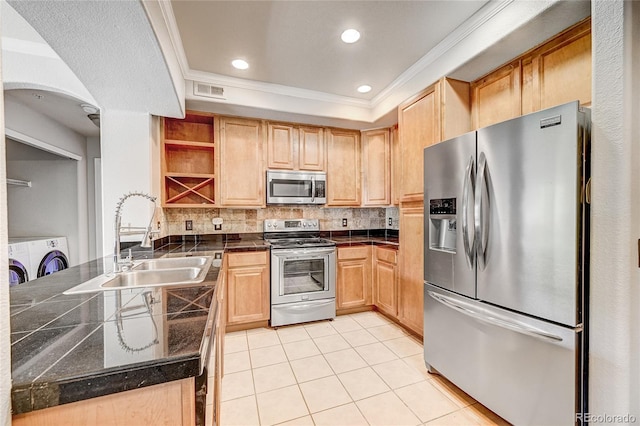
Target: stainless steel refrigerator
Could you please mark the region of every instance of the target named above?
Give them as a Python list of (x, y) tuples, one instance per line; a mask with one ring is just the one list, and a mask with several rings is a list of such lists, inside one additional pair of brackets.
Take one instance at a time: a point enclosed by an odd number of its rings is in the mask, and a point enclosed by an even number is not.
[(589, 210), (588, 200), (590, 116), (588, 111), (580, 108), (576, 101), (490, 126), (424, 149), (425, 244), (424, 249), (424, 357), (428, 368), (437, 371), (480, 402), (511, 423), (519, 425), (555, 425), (581, 423), (579, 414), (586, 410), (586, 376)]

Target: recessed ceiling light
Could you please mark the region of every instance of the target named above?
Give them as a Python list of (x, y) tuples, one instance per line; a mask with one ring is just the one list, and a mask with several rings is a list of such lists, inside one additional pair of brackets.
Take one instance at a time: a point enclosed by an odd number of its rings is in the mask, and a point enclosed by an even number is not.
[(341, 37), (342, 41), (349, 44), (354, 43), (359, 40), (360, 36), (360, 34), (357, 30), (353, 29), (347, 29), (342, 33)]
[(80, 106), (85, 113), (90, 114), (94, 114), (98, 113), (99, 109), (93, 106), (94, 105), (86, 104), (81, 104)]
[(368, 85), (362, 85), (357, 88), (357, 90), (358, 92), (363, 93), (367, 93), (371, 91), (372, 89), (372, 87)]
[(232, 65), (237, 69), (244, 70), (249, 68), (249, 64), (244, 60), (240, 59), (236, 59), (232, 61)]

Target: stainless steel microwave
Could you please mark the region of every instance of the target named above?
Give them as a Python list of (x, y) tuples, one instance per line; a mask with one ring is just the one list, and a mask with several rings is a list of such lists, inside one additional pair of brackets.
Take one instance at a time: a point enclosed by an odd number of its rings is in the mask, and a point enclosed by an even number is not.
[(267, 170), (267, 204), (326, 204), (326, 172), (293, 171), (283, 171)]

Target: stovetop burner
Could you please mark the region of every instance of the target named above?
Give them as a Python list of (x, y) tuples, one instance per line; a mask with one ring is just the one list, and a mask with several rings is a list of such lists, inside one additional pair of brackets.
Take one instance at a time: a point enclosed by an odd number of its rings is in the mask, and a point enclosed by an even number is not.
[(273, 248), (295, 248), (324, 247), (335, 246), (335, 242), (319, 237), (319, 221), (316, 219), (267, 219), (264, 223), (265, 240), (269, 242)]

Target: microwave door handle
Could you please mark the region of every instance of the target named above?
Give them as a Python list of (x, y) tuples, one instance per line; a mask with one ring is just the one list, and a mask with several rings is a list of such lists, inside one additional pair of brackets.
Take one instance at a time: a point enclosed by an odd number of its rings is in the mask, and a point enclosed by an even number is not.
[(311, 202), (313, 203), (315, 200), (316, 186), (314, 177), (311, 177), (312, 186), (311, 189), (312, 194), (311, 195)]

